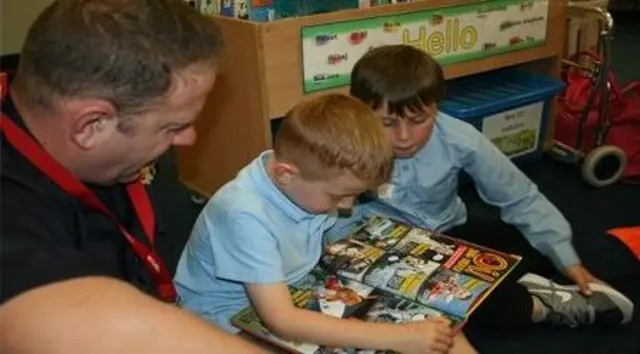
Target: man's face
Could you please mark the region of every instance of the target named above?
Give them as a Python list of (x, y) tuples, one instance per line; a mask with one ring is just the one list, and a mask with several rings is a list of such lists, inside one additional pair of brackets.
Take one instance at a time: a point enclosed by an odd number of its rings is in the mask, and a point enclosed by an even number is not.
[(118, 128), (101, 141), (92, 151), (93, 156), (100, 159), (100, 163), (96, 167), (100, 174), (92, 178), (92, 182), (101, 184), (125, 183), (134, 181), (138, 176), (140, 169), (146, 165), (152, 163), (173, 146), (185, 146), (192, 145), (196, 139), (193, 123), (203, 106), (215, 80), (215, 72), (211, 66), (205, 65), (191, 67), (182, 71), (174, 78), (174, 82), (166, 97), (141, 114), (134, 117), (129, 118), (130, 129), (122, 130)]
[(422, 112), (416, 113), (407, 111), (403, 117), (389, 113), (386, 104), (376, 111), (381, 118), (388, 138), (392, 144), (396, 158), (409, 158), (415, 155), (429, 140), (431, 136), (437, 114), (437, 108), (435, 103), (428, 106), (424, 106)]

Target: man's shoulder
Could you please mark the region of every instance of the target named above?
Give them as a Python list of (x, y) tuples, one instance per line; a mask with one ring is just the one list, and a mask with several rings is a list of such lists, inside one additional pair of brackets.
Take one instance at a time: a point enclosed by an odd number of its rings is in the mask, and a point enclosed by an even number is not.
[(8, 145), (7, 141), (2, 141), (1, 169), (0, 169), (2, 194), (3, 214), (3, 220), (9, 220), (13, 214), (29, 212), (37, 213), (58, 213), (62, 210), (69, 210), (69, 207), (65, 201), (64, 193), (60, 193), (59, 189), (16, 151)]

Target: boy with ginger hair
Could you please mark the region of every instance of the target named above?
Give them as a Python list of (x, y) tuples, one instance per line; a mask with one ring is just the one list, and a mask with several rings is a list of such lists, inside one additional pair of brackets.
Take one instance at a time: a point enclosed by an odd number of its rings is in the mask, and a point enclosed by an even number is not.
[(322, 253), (324, 232), (335, 224), (338, 209), (352, 207), (354, 199), (365, 190), (375, 189), (391, 176), (393, 153), (380, 121), (369, 107), (355, 99), (340, 94), (329, 94), (298, 104), (287, 114), (275, 139), (273, 151), (265, 151), (239, 173), (235, 179), (224, 186), (210, 199), (196, 222), (191, 238), (180, 259), (175, 280), (182, 306), (211, 322), (233, 332), (239, 331), (230, 325), (230, 318), (245, 307), (252, 304), (260, 318), (271, 331), (288, 340), (345, 348), (388, 349), (406, 353), (475, 353), (461, 334), (455, 334), (443, 320), (428, 320), (404, 324), (382, 324), (340, 319), (294, 306), (287, 287), (309, 273), (319, 261)]

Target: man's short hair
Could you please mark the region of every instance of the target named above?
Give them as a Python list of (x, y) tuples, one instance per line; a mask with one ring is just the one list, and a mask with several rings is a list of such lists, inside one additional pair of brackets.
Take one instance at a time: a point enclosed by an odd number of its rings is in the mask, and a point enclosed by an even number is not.
[(425, 52), (409, 45), (387, 45), (374, 48), (368, 52), (355, 64), (351, 74), (350, 94), (371, 106), (376, 111), (386, 103), (387, 107), (387, 113), (403, 117), (408, 112), (418, 113), (423, 111), (424, 106), (439, 102), (444, 97), (445, 89), (445, 82), (442, 68), (435, 59)]
[(119, 115), (135, 114), (144, 110), (149, 103), (164, 96), (170, 88), (175, 74), (193, 64), (210, 62), (214, 63), (222, 44), (220, 32), (213, 22), (193, 9), (184, 0), (57, 0), (47, 7), (31, 26), (24, 44), (14, 86), (25, 104), (51, 110), (55, 101), (61, 98), (98, 98), (107, 100), (115, 106)]
[(376, 186), (387, 181), (390, 177), (393, 163), (393, 151), (380, 120), (372, 109), (356, 99), (340, 94), (327, 94), (300, 103), (287, 113), (274, 140), (274, 151), (278, 160), (288, 161), (296, 165), (305, 179), (312, 180), (328, 180), (335, 171), (349, 171), (364, 182)]

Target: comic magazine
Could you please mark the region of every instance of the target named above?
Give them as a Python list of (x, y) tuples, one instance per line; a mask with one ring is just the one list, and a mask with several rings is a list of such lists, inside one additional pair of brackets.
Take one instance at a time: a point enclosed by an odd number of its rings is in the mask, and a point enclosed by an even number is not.
[[(435, 316), (448, 318), (454, 327), (460, 326), (521, 260), (519, 256), (503, 253), (440, 234), (409, 226), (388, 218), (376, 216), (368, 220), (349, 237), (328, 245), (319, 265), (307, 276), (289, 287), (295, 306), (341, 318), (355, 318), (372, 322), (401, 323), (420, 320)], [(386, 352), (352, 349), (324, 348), (313, 344), (287, 342), (270, 333), (262, 324), (254, 311), (249, 307), (234, 317), (231, 322), (243, 331), (290, 352), (305, 354), (381, 354)]]

